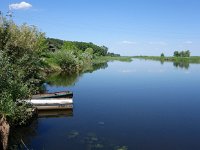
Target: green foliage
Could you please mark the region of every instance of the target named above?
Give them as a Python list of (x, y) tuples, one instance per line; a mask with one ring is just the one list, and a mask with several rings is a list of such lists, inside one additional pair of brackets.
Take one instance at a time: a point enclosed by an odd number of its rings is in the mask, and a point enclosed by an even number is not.
[[(62, 71), (70, 73), (77, 72), (79, 72), (93, 65), (98, 63), (98, 60), (101, 64), (102, 63), (100, 59), (98, 58), (105, 57), (106, 57), (104, 61), (102, 62), (107, 62), (111, 60), (115, 60), (118, 56), (117, 60), (118, 59), (124, 60), (124, 58), (119, 58), (120, 56), (119, 54), (109, 53), (108, 52), (108, 48), (105, 46), (98, 46), (92, 43), (81, 42), (73, 41), (65, 41), (57, 39), (49, 38), (47, 38), (49, 44), (50, 42), (49, 49), (50, 53), (47, 54), (45, 60), (47, 66), (53, 70), (59, 70), (60, 67)], [(113, 57), (115, 58), (110, 58)]]
[(164, 53), (161, 53), (161, 57), (165, 57)]
[(42, 61), (41, 56), (46, 52), (47, 46), (45, 38), (44, 33), (39, 32), (34, 26), (29, 26), (25, 24), (18, 27), (13, 21), (8, 21), (5, 19), (3, 23), (0, 24), (0, 85), (0, 113), (8, 117), (10, 122), (14, 124), (20, 124), (20, 125), (25, 123), (28, 117), (26, 109), (28, 108), (26, 104), (21, 102), (19, 106), (19, 102), (24, 99), (31, 97), (31, 95), (36, 93), (40, 89), (38, 88), (41, 83), (42, 78), (40, 74), (40, 70), (42, 66)]
[(118, 57), (120, 57), (120, 54), (117, 54), (108, 52), (107, 56)]
[(86, 64), (91, 63), (94, 56), (93, 53), (93, 49), (91, 48), (87, 48), (84, 52), (79, 55), (80, 60), (82, 60), (84, 64)]
[(64, 41), (59, 39), (49, 38), (47, 38), (47, 41), (49, 46), (49, 50), (54, 52), (55, 51), (62, 48), (62, 47), (64, 43)]
[(76, 56), (73, 51), (69, 50), (61, 50), (59, 51), (58, 51), (54, 53), (52, 54), (54, 55), (52, 55), (55, 60), (55, 61), (60, 67), (63, 71), (68, 72), (75, 72), (80, 69), (82, 62), (80, 61), (79, 60)]
[(180, 51), (182, 52), (175, 51), (174, 53), (174, 57), (190, 57), (190, 53), (191, 54), (189, 50), (185, 50), (187, 51)]
[(66, 41), (52, 38), (48, 38), (47, 40), (49, 44), (49, 51), (54, 51), (62, 49), (69, 50), (81, 51), (83, 52), (88, 48), (92, 48), (93, 50), (93, 54), (97, 55), (98, 56), (106, 56), (108, 51), (108, 48), (105, 46), (98, 46), (90, 42), (91, 43), (84, 42), (70, 41)]
[(177, 51), (174, 52), (174, 57), (179, 57), (179, 52)]
[(77, 48), (75, 44), (72, 42), (64, 42), (62, 49), (51, 54), (50, 58), (53, 58), (54, 62), (59, 65), (61, 69), (65, 72), (72, 73), (81, 71), (87, 65), (91, 65), (92, 61), (94, 57), (94, 50), (91, 48), (87, 48), (83, 51)]
[(91, 54), (89, 55), (93, 55), (94, 51), (92, 48), (87, 48), (85, 51), (85, 52)]

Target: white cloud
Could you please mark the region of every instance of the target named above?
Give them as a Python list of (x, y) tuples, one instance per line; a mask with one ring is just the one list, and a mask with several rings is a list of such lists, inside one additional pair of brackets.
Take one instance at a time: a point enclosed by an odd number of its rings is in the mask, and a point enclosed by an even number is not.
[(148, 42), (148, 44), (153, 45), (163, 45), (161, 46), (167, 45), (167, 43), (162, 41), (158, 41), (160, 42)]
[(22, 2), (18, 3), (14, 3), (9, 5), (9, 9), (14, 10), (24, 9), (28, 9), (32, 7), (32, 5), (26, 2)]
[(131, 41), (125, 41), (127, 40), (123, 41), (122, 40), (122, 44), (137, 44), (137, 42)]
[(190, 41), (186, 41), (185, 44), (192, 44), (194, 42)]

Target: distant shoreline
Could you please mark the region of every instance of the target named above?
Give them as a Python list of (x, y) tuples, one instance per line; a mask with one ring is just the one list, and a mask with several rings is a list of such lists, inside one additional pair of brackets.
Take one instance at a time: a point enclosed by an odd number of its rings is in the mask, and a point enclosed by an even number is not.
[(168, 56), (164, 57), (158, 56), (134, 56), (131, 58), (138, 58), (148, 60), (162, 61), (166, 62), (164, 61), (169, 62), (184, 62), (193, 63), (200, 64), (200, 56), (196, 56), (184, 57), (180, 57)]

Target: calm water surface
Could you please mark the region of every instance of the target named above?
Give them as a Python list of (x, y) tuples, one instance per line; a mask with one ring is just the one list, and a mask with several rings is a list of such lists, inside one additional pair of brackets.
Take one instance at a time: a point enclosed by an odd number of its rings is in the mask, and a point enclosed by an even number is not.
[[(47, 84), (46, 87), (50, 92), (64, 90), (70, 90), (74, 92), (74, 109), (70, 112), (66, 112), (66, 115), (55, 117), (42, 117), (37, 120), (29, 127), (18, 131), (18, 139), (22, 139), (30, 149), (39, 149), (52, 150), (57, 149), (62, 150), (100, 150), (98, 149), (107, 150), (162, 150), (195, 150), (200, 149), (200, 70), (200, 65), (195, 64), (191, 64), (187, 67), (175, 65), (171, 62), (162, 64), (162, 63), (155, 61), (135, 60), (131, 63), (121, 62), (109, 62), (107, 68), (98, 70), (92, 73), (86, 73), (79, 76), (72, 77), (64, 76), (62, 80), (56, 85), (56, 79), (54, 79), (54, 85)], [(71, 84), (67, 84), (69, 79)]]

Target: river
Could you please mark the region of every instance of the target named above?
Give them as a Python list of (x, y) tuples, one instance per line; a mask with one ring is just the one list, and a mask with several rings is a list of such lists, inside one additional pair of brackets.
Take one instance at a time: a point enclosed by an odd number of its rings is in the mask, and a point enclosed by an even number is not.
[(23, 141), (29, 149), (40, 150), (44, 149), (47, 150), (101, 150), (187, 150), (193, 150), (200, 149), (200, 94), (199, 90), (200, 84), (200, 65), (196, 64), (178, 65), (171, 62), (164, 62), (135, 59), (131, 62), (110, 62), (103, 67), (99, 67), (95, 70), (77, 75), (54, 75), (50, 76), (48, 81), (45, 85), (47, 90), (51, 92), (67, 90), (73, 91), (74, 95), (74, 107), (73, 111), (66, 111), (61, 115), (41, 117), (34, 121), (30, 127), (26, 127), (19, 130), (14, 134), (11, 141), (18, 147), (17, 142)]

